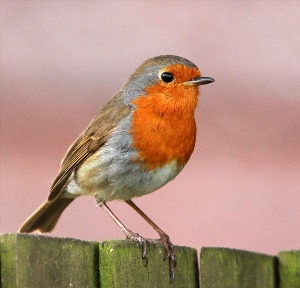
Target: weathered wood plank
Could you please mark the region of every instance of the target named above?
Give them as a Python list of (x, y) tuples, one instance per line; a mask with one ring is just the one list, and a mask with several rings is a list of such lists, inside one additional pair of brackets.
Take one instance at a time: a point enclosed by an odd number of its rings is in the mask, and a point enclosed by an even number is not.
[[(0, 268), (1, 288), (86, 287), (94, 288), (99, 287), (199, 287), (199, 277), (197, 255), (196, 249), (175, 246), (177, 258), (177, 266), (175, 270), (175, 279), (173, 283), (169, 283), (169, 272), (168, 261), (163, 261), (165, 254), (162, 245), (148, 245), (148, 263), (147, 267), (141, 257), (141, 247), (132, 241), (105, 241), (101, 243), (87, 242), (73, 239), (57, 238), (38, 235), (20, 234), (2, 234), (0, 238)], [(300, 288), (300, 251), (285, 251), (280, 253), (278, 258), (257, 253), (221, 248), (202, 248), (200, 258), (201, 288)]]
[(100, 263), (100, 287), (144, 287), (170, 287), (175, 288), (180, 287), (184, 288), (193, 287), (199, 287), (199, 279), (197, 255), (197, 250), (186, 247), (175, 247), (177, 261), (177, 265), (175, 269), (175, 279), (170, 285), (168, 261), (162, 261), (165, 255), (164, 248), (160, 245), (148, 245), (148, 262), (147, 267), (143, 262), (141, 252), (141, 247), (134, 242), (129, 241), (106, 241), (101, 243), (100, 248), (100, 255), (99, 259)]
[(203, 288), (278, 288), (277, 262), (275, 257), (265, 255), (256, 253), (231, 249), (219, 248), (202, 248), (200, 256), (200, 287)]
[(280, 284), (280, 288), (299, 288), (300, 286), (300, 250), (296, 251), (284, 251), (279, 253), (279, 266)]
[(19, 234), (4, 234), (0, 236), (1, 262), (1, 278), (2, 288), (41, 288), (45, 287), (49, 288), (68, 287), (99, 287), (98, 255), (98, 245), (94, 243), (81, 241), (72, 239), (56, 238), (37, 235)]

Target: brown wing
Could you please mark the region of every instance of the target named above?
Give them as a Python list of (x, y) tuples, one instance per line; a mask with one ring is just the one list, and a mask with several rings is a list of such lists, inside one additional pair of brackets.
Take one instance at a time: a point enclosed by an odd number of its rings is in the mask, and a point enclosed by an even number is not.
[(98, 150), (106, 141), (111, 132), (118, 123), (121, 120), (130, 113), (130, 107), (123, 104), (121, 92), (119, 92), (102, 108), (90, 123), (86, 129), (71, 146), (65, 156), (61, 164), (60, 170), (58, 175), (54, 181), (51, 188), (50, 194), (48, 198), (49, 201), (60, 196), (65, 185), (72, 172), (82, 164), (87, 158)]

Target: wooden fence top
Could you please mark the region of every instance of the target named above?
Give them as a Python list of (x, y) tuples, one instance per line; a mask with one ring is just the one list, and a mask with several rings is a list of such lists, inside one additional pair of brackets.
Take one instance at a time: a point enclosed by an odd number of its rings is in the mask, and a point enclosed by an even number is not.
[(67, 238), (58, 238), (40, 235), (22, 234), (0, 234), (0, 266), (1, 288), (37, 288), (82, 287), (86, 288), (107, 287), (166, 287), (227, 288), (300, 288), (300, 250), (280, 252), (278, 256), (271, 256), (252, 252), (222, 248), (202, 248), (200, 255), (200, 278), (198, 263), (197, 250), (189, 247), (175, 246), (177, 261), (174, 282), (170, 283), (168, 265), (167, 261), (163, 260), (165, 251), (161, 245), (148, 245), (148, 265), (144, 263), (141, 256), (141, 249), (137, 243), (127, 240), (96, 242), (90, 242)]

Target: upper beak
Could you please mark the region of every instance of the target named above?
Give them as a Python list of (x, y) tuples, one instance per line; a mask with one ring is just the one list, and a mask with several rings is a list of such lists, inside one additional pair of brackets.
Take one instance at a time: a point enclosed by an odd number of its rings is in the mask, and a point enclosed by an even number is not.
[(209, 77), (204, 77), (198, 76), (189, 81), (183, 83), (189, 86), (196, 86), (203, 85), (211, 83), (215, 81), (214, 79)]

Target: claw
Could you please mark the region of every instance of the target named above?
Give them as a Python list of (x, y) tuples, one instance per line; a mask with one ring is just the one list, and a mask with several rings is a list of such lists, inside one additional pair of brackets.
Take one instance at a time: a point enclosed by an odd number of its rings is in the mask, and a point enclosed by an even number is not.
[(126, 236), (127, 239), (133, 240), (137, 242), (142, 248), (142, 259), (144, 260), (144, 264), (146, 267), (148, 263), (147, 248), (147, 241), (141, 236), (140, 235), (129, 230)]
[[(151, 243), (155, 243), (159, 242), (159, 243), (163, 244), (164, 248), (166, 252), (166, 257), (165, 255), (164, 260), (168, 259), (169, 261), (169, 267), (170, 281), (171, 283), (174, 279), (176, 262), (174, 247), (167, 234), (156, 225), (144, 212), (131, 201), (133, 200), (127, 200), (126, 203), (130, 205), (137, 213), (141, 215), (152, 228), (160, 235), (160, 239), (157, 240), (147, 239), (147, 242)], [(125, 235), (128, 231), (124, 225), (123, 226), (123, 230), (125, 227), (125, 232), (124, 229)]]
[(148, 263), (147, 250), (147, 244), (146, 240), (142, 238), (143, 239), (141, 244), (140, 242), (141, 247), (142, 245), (142, 259), (144, 260), (144, 264), (146, 267)]
[(175, 275), (175, 268), (177, 264), (176, 261), (175, 251), (174, 247), (167, 234), (162, 234), (160, 239), (155, 240), (151, 240), (151, 243), (159, 243), (163, 245), (164, 246), (165, 254), (164, 258), (163, 259), (164, 261), (168, 259), (169, 264), (169, 268), (170, 282), (173, 282)]
[(158, 240), (146, 239), (141, 236), (140, 235), (129, 230), (126, 230), (126, 238), (132, 240), (136, 241), (142, 248), (142, 259), (144, 260), (144, 264), (146, 267), (148, 263), (147, 248), (147, 242), (152, 243), (159, 243), (163, 245), (166, 253), (163, 259), (164, 261), (168, 259), (169, 264), (169, 268), (170, 282), (173, 282), (175, 275), (176, 260), (175, 251), (174, 247), (168, 235), (166, 234), (161, 235), (161, 236)]
[(175, 268), (177, 264), (176, 262), (176, 258), (174, 257), (175, 255), (169, 258), (169, 268), (170, 282), (174, 282), (173, 281), (175, 277)]
[(168, 259), (169, 261), (169, 268), (170, 282), (173, 282), (175, 275), (176, 259), (174, 247), (168, 235), (167, 234), (163, 234), (159, 240), (163, 245), (165, 249), (166, 253), (164, 260)]

